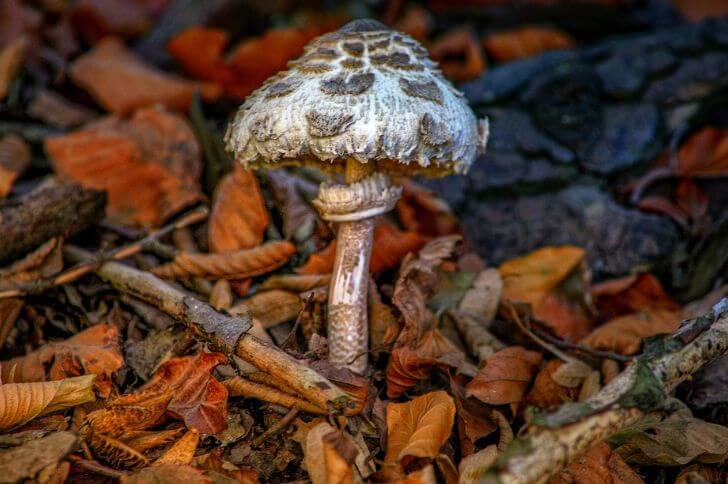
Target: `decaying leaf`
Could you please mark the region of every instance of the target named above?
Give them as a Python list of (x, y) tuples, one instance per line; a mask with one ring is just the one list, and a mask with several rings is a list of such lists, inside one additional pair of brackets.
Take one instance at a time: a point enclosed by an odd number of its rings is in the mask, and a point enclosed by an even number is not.
[(464, 361), (464, 354), (436, 329), (425, 332), (416, 345), (411, 347), (406, 345), (396, 347), (392, 352), (386, 369), (387, 393), (388, 398), (397, 398), (410, 388), (414, 386), (421, 380), (427, 377), (436, 365), (450, 366), (457, 369)]
[(633, 313), (618, 317), (598, 327), (582, 340), (581, 343), (596, 349), (610, 350), (625, 355), (634, 354), (639, 350), (644, 338), (660, 334), (671, 333), (678, 329), (681, 319), (681, 313), (659, 309)]
[(612, 452), (608, 444), (602, 442), (575, 461), (571, 463), (549, 482), (556, 484), (604, 482), (605, 483), (640, 484), (644, 482), (624, 461), (618, 454)]
[(49, 468), (53, 469), (71, 452), (77, 447), (78, 441), (77, 436), (70, 432), (55, 432), (47, 436), (30, 441), (11, 449), (4, 449), (0, 454), (0, 481), (10, 483), (32, 481), (42, 472)]
[(459, 483), (464, 484), (474, 484), (481, 481), (480, 480), (494, 463), (498, 456), (498, 450), (496, 445), (491, 445), (483, 449), (462, 459), (459, 465), (460, 478)]
[(403, 179), (401, 183), (403, 190), (402, 196), (397, 203), (396, 208), (399, 219), (406, 230), (433, 237), (455, 234), (460, 232), (459, 222), (446, 202), (437, 196), (433, 192), (409, 179)]
[(549, 326), (559, 337), (578, 339), (586, 335), (590, 328), (590, 318), (587, 310), (588, 292), (585, 259), (585, 250), (571, 246), (544, 247), (522, 257), (504, 262), (499, 268), (503, 281), (502, 301), (527, 303), (531, 305), (534, 318)]
[(147, 64), (126, 48), (121, 40), (113, 37), (107, 37), (95, 45), (91, 50), (77, 58), (71, 66), (70, 75), (73, 82), (89, 92), (99, 104), (109, 111), (119, 114), (127, 114), (139, 108), (161, 104), (172, 110), (182, 111), (188, 108), (195, 92), (200, 88), (204, 98), (213, 99), (219, 95), (219, 89), (209, 84), (201, 84), (183, 79), (161, 71)]
[(29, 105), (27, 111), (28, 115), (32, 117), (40, 120), (52, 126), (63, 128), (71, 128), (91, 122), (97, 115), (94, 111), (83, 106), (72, 102), (59, 94), (53, 91), (46, 89), (39, 89), (35, 96)]
[(286, 263), (296, 252), (296, 246), (287, 241), (271, 241), (257, 247), (237, 251), (214, 254), (207, 254), (182, 252), (177, 255), (172, 262), (155, 267), (152, 271), (155, 275), (165, 278), (182, 278), (193, 277), (220, 278), (237, 280), (252, 277), (270, 272)]
[(0, 347), (4, 346), (5, 340), (13, 327), (24, 306), (24, 301), (19, 298), (9, 298), (0, 300)]
[(107, 214), (116, 222), (150, 227), (158, 225), (186, 206), (201, 198), (198, 180), (201, 170), (201, 162), (199, 146), (184, 118), (157, 108), (137, 110), (128, 121), (112, 116), (104, 118), (67, 135), (46, 139), (45, 147), (59, 175), (79, 182), (87, 187), (106, 190), (108, 195)]
[(281, 323), (295, 319), (303, 308), (303, 304), (298, 294), (293, 292), (280, 289), (273, 289), (271, 290), (259, 292), (242, 302), (235, 305), (230, 311), (233, 314), (240, 314), (246, 312), (256, 319), (262, 324), (264, 328), (269, 328), (277, 325)]
[(0, 289), (8, 289), (40, 279), (50, 277), (60, 272), (63, 268), (62, 247), (63, 249), (63, 238), (57, 237), (49, 240), (27, 254), (22, 258), (3, 268), (0, 268)]
[(542, 357), (539, 353), (527, 350), (519, 346), (512, 346), (495, 353), (486, 360), (478, 373), (466, 387), (468, 397), (472, 396), (485, 403), (496, 405), (510, 404), (514, 414), (541, 362)]
[(130, 3), (118, 0), (79, 0), (72, 5), (71, 18), (75, 26), (89, 43), (93, 43), (106, 36), (113, 35), (118, 35), (131, 38), (142, 34), (151, 27), (151, 20), (147, 11), (141, 4), (134, 2)]
[(11, 134), (0, 138), (0, 199), (6, 197), (10, 192), (15, 181), (25, 170), (30, 165), (32, 153), (27, 143), (21, 137)]
[(392, 302), (400, 311), (404, 319), (404, 327), (398, 338), (409, 343), (418, 340), (424, 326), (432, 315), (426, 305), (427, 301), (432, 294), (438, 282), (438, 277), (435, 269), (447, 258), (451, 256), (460, 237), (454, 235), (437, 238), (431, 241), (421, 249), (417, 257), (410, 256), (404, 260), (400, 268), (399, 276), (396, 282), (392, 298)]
[(563, 386), (556, 382), (553, 377), (554, 372), (566, 364), (556, 358), (547, 362), (541, 369), (535, 378), (533, 386), (523, 400), (525, 406), (531, 405), (541, 409), (545, 409), (557, 406), (569, 402), (576, 401), (577, 389)]
[(112, 437), (94, 432), (87, 432), (84, 440), (95, 456), (117, 468), (128, 469), (137, 469), (149, 465), (149, 461), (144, 455), (117, 439)]
[(14, 80), (19, 71), (22, 66), (24, 53), (28, 44), (28, 39), (24, 35), (4, 46), (0, 52), (0, 100), (3, 100), (7, 95), (11, 84)]
[[(274, 170), (267, 174), (268, 181), (271, 187), (278, 211), (282, 219), (283, 231), (286, 238), (294, 240), (299, 243), (307, 242), (313, 242), (312, 238), (318, 225), (318, 216), (312, 205), (306, 201), (306, 194), (307, 182), (300, 177), (282, 170)], [(314, 187), (307, 187), (310, 191)]]
[(728, 428), (693, 417), (687, 411), (679, 411), (662, 420), (657, 419), (647, 420), (623, 431), (611, 438), (610, 442), (617, 445), (615, 452), (627, 461), (645, 465), (671, 466), (682, 465), (692, 462), (711, 464), (724, 462), (728, 451)]
[(680, 311), (680, 305), (671, 298), (664, 290), (660, 282), (653, 274), (644, 273), (606, 281), (592, 286), (592, 294), (595, 306), (598, 310), (600, 317), (606, 320), (631, 313), (653, 309), (661, 309), (671, 311)]
[(545, 51), (559, 49), (568, 49), (573, 47), (575, 43), (574, 39), (566, 33), (556, 28), (533, 26), (527, 26), (516, 29), (490, 34), (483, 41), (484, 46), (489, 55), (499, 62), (507, 62), (535, 55)]
[[(370, 264), (370, 272), (376, 274), (397, 267), (406, 255), (419, 249), (425, 244), (425, 238), (415, 232), (403, 232), (389, 225), (380, 224), (375, 227)], [(334, 241), (320, 252), (311, 255), (307, 263), (297, 269), (298, 273), (303, 275), (322, 274), (330, 274), (333, 270), (336, 242)]]
[(354, 462), (359, 452), (350, 437), (324, 421), (307, 430), (304, 448), (304, 465), (313, 484), (353, 483), (357, 481), (358, 475), (354, 466)]
[(465, 293), (458, 306), (459, 311), (472, 314), (482, 318), (482, 324), (489, 324), (496, 315), (500, 301), (503, 288), (503, 282), (499, 271), (495, 269), (491, 268), (482, 271), (477, 275), (471, 288)]
[(209, 223), (208, 235), (211, 252), (231, 252), (254, 247), (262, 243), (265, 230), (269, 222), (268, 213), (256, 178), (252, 171), (246, 170), (240, 164), (236, 164), (233, 172), (225, 176), (219, 183), (215, 193)]
[(132, 474), (122, 476), (120, 482), (123, 484), (176, 484), (183, 482), (186, 484), (213, 484), (215, 481), (203, 473), (203, 471), (189, 465), (164, 464), (164, 465), (146, 467), (137, 471)]
[(455, 416), (455, 405), (452, 397), (442, 390), (426, 394), (404, 403), (390, 403), (387, 407), (387, 451), (384, 459), (386, 467), (395, 475), (402, 474), (402, 461), (407, 458), (415, 458), (434, 459), (439, 453), (440, 449), (450, 436)]
[(200, 440), (200, 436), (197, 431), (193, 430), (188, 432), (176, 442), (161, 456), (154, 462), (155, 466), (172, 464), (179, 465), (187, 465), (192, 462)]
[(94, 375), (86, 375), (52, 382), (10, 383), (0, 385), (0, 430), (6, 430), (17, 426), (43, 415), (92, 401), (96, 399), (93, 390)]
[(393, 344), (399, 332), (399, 320), (393, 311), (392, 307), (383, 301), (375, 282), (371, 279), (369, 287), (368, 302), (370, 347), (374, 349), (379, 348), (383, 345)]
[(56, 380), (88, 374), (96, 374), (95, 387), (102, 396), (108, 396), (111, 389), (111, 375), (123, 365), (124, 361), (120, 348), (118, 327), (108, 324), (98, 324), (83, 331), (64, 341), (46, 344), (34, 351), (24, 356), (11, 359), (2, 363), (2, 381), (6, 383), (17, 383)]
[(452, 30), (437, 39), (429, 50), (433, 59), (439, 62), (441, 68), (446, 77), (453, 80), (462, 81), (473, 79), (482, 73), (486, 66), (485, 59), (475, 33), (469, 28), (465, 27)]

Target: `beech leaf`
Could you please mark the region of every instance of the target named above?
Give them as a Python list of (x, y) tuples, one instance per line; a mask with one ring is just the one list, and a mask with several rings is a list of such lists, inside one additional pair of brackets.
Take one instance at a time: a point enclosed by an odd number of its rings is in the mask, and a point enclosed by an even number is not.
[(582, 339), (581, 343), (596, 349), (614, 351), (624, 355), (635, 354), (639, 349), (644, 338), (660, 334), (672, 333), (678, 329), (681, 319), (681, 314), (677, 312), (658, 309), (628, 314), (615, 318), (592, 331), (589, 335)]

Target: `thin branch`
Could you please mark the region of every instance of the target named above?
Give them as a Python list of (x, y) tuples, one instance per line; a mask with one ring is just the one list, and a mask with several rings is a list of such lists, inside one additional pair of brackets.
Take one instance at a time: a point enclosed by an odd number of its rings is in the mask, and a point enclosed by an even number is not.
[(297, 416), (299, 411), (297, 408), (293, 408), (277, 422), (266, 430), (252, 441), (251, 445), (256, 448), (261, 446), (267, 440), (275, 436), (287, 428)]
[(118, 247), (112, 250), (94, 255), (87, 261), (79, 263), (53, 277), (38, 280), (9, 289), (0, 292), (0, 300), (10, 298), (40, 294), (55, 287), (73, 282), (100, 267), (103, 263), (114, 260), (122, 260), (147, 249), (151, 245), (155, 244), (158, 239), (179, 228), (188, 226), (205, 220), (208, 215), (207, 207), (199, 207), (184, 215), (180, 219), (153, 232), (138, 241)]

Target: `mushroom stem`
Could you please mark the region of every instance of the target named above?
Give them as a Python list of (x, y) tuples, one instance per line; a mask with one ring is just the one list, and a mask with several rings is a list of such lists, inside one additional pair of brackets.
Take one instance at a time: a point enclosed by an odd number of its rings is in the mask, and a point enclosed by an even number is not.
[[(345, 367), (361, 375), (366, 369), (368, 361), (368, 319), (367, 306), (368, 274), (374, 228), (374, 218), (367, 218), (363, 220), (340, 222), (337, 235), (337, 246), (328, 302), (328, 327), (329, 359), (336, 366)], [(345, 180), (347, 184), (356, 183), (371, 175), (375, 171), (374, 163), (361, 163), (350, 158), (346, 163)]]

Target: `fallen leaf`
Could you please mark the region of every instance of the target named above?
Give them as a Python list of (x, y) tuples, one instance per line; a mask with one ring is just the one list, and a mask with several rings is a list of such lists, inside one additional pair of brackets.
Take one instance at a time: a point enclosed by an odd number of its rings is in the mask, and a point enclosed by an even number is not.
[(268, 213), (256, 178), (252, 171), (246, 170), (237, 163), (235, 169), (221, 180), (216, 190), (209, 221), (208, 237), (211, 252), (231, 252), (254, 247), (262, 243), (265, 230), (269, 222)]
[(684, 228), (689, 228), (692, 224), (696, 224), (703, 220), (707, 213), (709, 201), (707, 196), (703, 190), (690, 178), (682, 178), (677, 185), (674, 196), (674, 202), (660, 195), (649, 195), (641, 198), (637, 204), (637, 207), (645, 211), (666, 215), (671, 217)]
[(243, 279), (271, 272), (286, 263), (296, 252), (296, 246), (287, 241), (272, 241), (250, 249), (213, 254), (181, 252), (170, 262), (153, 268), (152, 273), (163, 278), (187, 278), (193, 276), (197, 277), (235, 279)]
[(575, 44), (574, 39), (563, 31), (552, 27), (527, 26), (516, 29), (489, 34), (483, 41), (483, 44), (489, 55), (499, 62), (507, 62), (536, 55), (545, 51), (552, 50), (573, 48)]
[(294, 240), (300, 244), (307, 242), (315, 244), (317, 237), (315, 237), (317, 228), (321, 227), (317, 213), (310, 203), (306, 202), (306, 193), (307, 183), (298, 176), (282, 170), (267, 172), (267, 176), (277, 208), (282, 220), (283, 232), (286, 238)]
[(500, 301), (503, 288), (503, 282), (499, 271), (493, 268), (489, 268), (482, 271), (477, 275), (471, 288), (465, 293), (458, 306), (458, 310), (481, 318), (481, 323), (485, 325), (489, 324), (494, 318), (497, 312)]
[(510, 404), (514, 414), (537, 370), (542, 358), (539, 353), (527, 350), (519, 346), (512, 346), (495, 353), (486, 360), (476, 375), (466, 387), (466, 396), (474, 397), (485, 403), (493, 405), (501, 405)]
[(88, 91), (99, 104), (109, 111), (119, 114), (127, 114), (137, 109), (157, 104), (161, 104), (172, 110), (183, 111), (187, 110), (196, 91), (201, 89), (204, 99), (212, 100), (219, 95), (219, 89), (213, 85), (201, 84), (180, 78), (161, 71), (145, 63), (124, 46), (123, 42), (117, 38), (107, 37), (98, 42), (92, 49), (75, 60), (70, 69), (70, 76), (74, 83)]
[(531, 305), (534, 319), (542, 322), (554, 331), (556, 335), (563, 338), (578, 339), (586, 335), (590, 328), (590, 320), (587, 311), (587, 272), (585, 264), (585, 250), (571, 246), (560, 247), (544, 247), (525, 256), (504, 262), (499, 268), (503, 283), (502, 300), (517, 303), (527, 303)]
[(437, 329), (425, 332), (416, 345), (412, 346), (404, 345), (396, 347), (392, 352), (386, 369), (387, 397), (393, 399), (400, 397), (403, 393), (414, 386), (420, 381), (429, 376), (433, 368), (438, 365), (449, 366), (456, 369), (465, 361), (465, 355)]
[(230, 314), (242, 314), (247, 312), (252, 317), (260, 321), (264, 328), (270, 328), (287, 321), (294, 320), (303, 308), (303, 304), (298, 294), (293, 292), (280, 289), (271, 290), (259, 292), (247, 299), (237, 304), (230, 309)]
[(304, 459), (303, 464), (306, 469), (313, 484), (352, 483), (356, 482), (357, 474), (353, 464), (358, 452), (356, 446), (347, 435), (324, 421), (307, 431), (304, 447)]
[(97, 115), (95, 112), (83, 106), (74, 103), (53, 91), (46, 89), (39, 89), (27, 109), (27, 114), (32, 117), (40, 120), (52, 126), (67, 129), (91, 122)]
[(213, 479), (207, 476), (200, 470), (192, 466), (186, 465), (164, 464), (166, 465), (152, 466), (141, 469), (132, 474), (124, 474), (119, 481), (123, 484), (176, 484), (183, 482), (186, 484), (213, 484)]
[(600, 316), (606, 320), (639, 311), (654, 309), (660, 309), (670, 311), (680, 311), (680, 305), (671, 298), (664, 290), (658, 279), (650, 273), (644, 273), (637, 275), (633, 275), (607, 281), (592, 286), (592, 297)]
[(29, 146), (22, 138), (14, 134), (10, 134), (0, 138), (0, 199), (6, 197), (10, 192), (14, 183), (27, 168), (30, 164), (32, 154)]
[(455, 401), (457, 410), (456, 417), (460, 447), (463, 456), (471, 455), (475, 450), (478, 440), (491, 434), (499, 428), (494, 415), (494, 409), (489, 405), (485, 404), (474, 398), (467, 398), (465, 386), (468, 378), (464, 375), (458, 374), (450, 376), (450, 389)]
[(491, 445), (475, 453), (464, 457), (461, 461), (459, 465), (460, 478), (459, 482), (462, 484), (473, 484), (481, 481), (488, 469), (493, 465), (497, 458), (499, 453), (496, 445)]
[[(376, 274), (391, 269), (396, 268), (407, 254), (419, 250), (425, 243), (425, 238), (415, 232), (403, 232), (389, 225), (380, 224), (375, 227), (370, 264), (370, 272)], [(306, 263), (297, 269), (297, 273), (302, 275), (323, 274), (330, 274), (333, 270), (334, 261), (336, 250), (336, 242), (332, 241), (327, 247), (318, 253), (311, 255)]]
[(610, 438), (610, 442), (618, 446), (614, 451), (628, 462), (652, 466), (678, 466), (693, 462), (708, 464), (718, 464), (724, 462), (728, 451), (728, 427), (723, 426), (692, 417), (688, 412), (676, 412), (663, 420), (653, 419), (635, 425)]
[(222, 310), (228, 311), (232, 306), (234, 296), (229, 281), (224, 279), (220, 279), (213, 285), (209, 299), (210, 305), (219, 311)]
[(23, 58), (28, 42), (27, 37), (21, 36), (3, 47), (0, 51), (0, 101), (5, 98), (12, 83), (19, 72), (23, 64)]
[(271, 276), (261, 283), (260, 288), (265, 290), (272, 289), (282, 289), (295, 292), (303, 292), (310, 291), (317, 288), (327, 286), (330, 280), (330, 274), (299, 275), (297, 274), (282, 274)]
[(696, 133), (692, 134), (681, 146), (676, 156), (677, 163), (674, 167), (674, 174), (683, 177), (714, 178), (728, 175), (728, 130), (709, 127), (705, 127)]
[(471, 28), (465, 27), (448, 31), (437, 39), (429, 49), (431, 57), (438, 62), (445, 76), (450, 79), (457, 81), (465, 81), (473, 79), (480, 75), (485, 70), (486, 64), (485, 59), (477, 38)]
[(162, 465), (187, 465), (191, 463), (195, 455), (200, 439), (199, 433), (194, 430), (189, 431), (176, 442), (157, 459), (153, 465), (157, 466)]
[(643, 339), (658, 334), (672, 333), (678, 329), (681, 319), (681, 313), (662, 309), (642, 311), (618, 317), (609, 321), (593, 330), (589, 335), (582, 339), (580, 343), (595, 349), (612, 351), (625, 355), (635, 354), (639, 350)]
[(117, 439), (112, 437), (94, 432), (86, 431), (84, 437), (85, 442), (96, 457), (116, 468), (127, 469), (138, 469), (149, 465), (149, 460), (144, 455)]
[(368, 307), (370, 347), (374, 349), (394, 343), (399, 333), (400, 328), (399, 319), (394, 313), (393, 307), (383, 301), (375, 282), (370, 279), (368, 298)]
[(432, 294), (438, 282), (438, 276), (435, 270), (444, 260), (452, 255), (456, 245), (460, 240), (460, 236), (453, 235), (436, 238), (425, 245), (416, 256), (410, 255), (403, 261), (395, 285), (392, 298), (392, 302), (400, 311), (404, 319), (404, 327), (398, 339), (407, 343), (416, 342), (424, 330), (424, 326), (432, 316), (426, 305), (427, 301)]
[(430, 190), (408, 179), (401, 179), (402, 195), (398, 201), (396, 207), (399, 220), (407, 231), (418, 233), (422, 235), (435, 237), (460, 233), (461, 231), (458, 221), (448, 204), (442, 199), (438, 197)]
[(63, 269), (63, 259), (62, 255), (63, 239), (59, 237), (51, 239), (8, 266), (0, 269), (0, 289), (10, 289), (17, 286), (55, 275)]
[(155, 108), (137, 110), (128, 122), (112, 115), (67, 135), (46, 139), (45, 147), (57, 173), (63, 177), (78, 181), (86, 187), (106, 190), (108, 195), (107, 214), (114, 222), (149, 227), (159, 225), (186, 206), (200, 199), (201, 195), (198, 180), (201, 170), (200, 150), (193, 134), (183, 117)]
[(74, 27), (84, 38), (87, 42), (92, 43), (111, 35), (117, 35), (127, 38), (138, 37), (151, 27), (151, 20), (146, 10), (139, 3), (120, 0), (79, 0), (74, 3), (70, 13)]
[[(24, 306), (24, 301), (19, 298), (9, 298), (5, 299), (0, 299), (0, 348), (4, 346), (7, 337), (11, 330), (15, 327), (15, 323), (21, 312)], [(0, 377), (0, 382), (3, 380)]]
[(536, 376), (533, 386), (523, 400), (524, 407), (533, 406), (540, 409), (546, 409), (575, 401), (578, 394), (578, 388), (569, 388), (561, 385), (554, 380), (553, 373), (565, 364), (560, 360), (554, 359), (547, 362), (540, 370)]
[(0, 431), (9, 429), (20, 425), (40, 416), (95, 400), (93, 388), (94, 375), (86, 375), (52, 382), (14, 383), (0, 384)]
[(56, 380), (90, 374), (96, 374), (95, 387), (102, 397), (108, 396), (112, 387), (111, 375), (122, 366), (124, 361), (121, 351), (118, 327), (108, 324), (97, 324), (64, 341), (46, 344), (27, 355), (2, 362), (2, 381), (6, 383), (18, 383)]
[(52, 469), (59, 465), (63, 459), (77, 447), (78, 441), (77, 436), (70, 432), (56, 432), (47, 436), (27, 442), (22, 445), (9, 449), (4, 449), (0, 454), (0, 475), (3, 482), (11, 483), (18, 482), (44, 482), (36, 478), (47, 469)]
[(563, 484), (572, 483), (585, 484), (598, 483), (641, 484), (645, 482), (624, 461), (618, 454), (612, 452), (608, 444), (601, 442), (568, 466), (548, 482), (555, 484)]
[(403, 471), (402, 461), (409, 457), (429, 459), (434, 459), (438, 455), (441, 448), (450, 436), (455, 416), (455, 405), (452, 397), (443, 391), (436, 391), (418, 397), (408, 402), (402, 403), (390, 403), (387, 407), (387, 447), (384, 463), (392, 475), (402, 475)]

